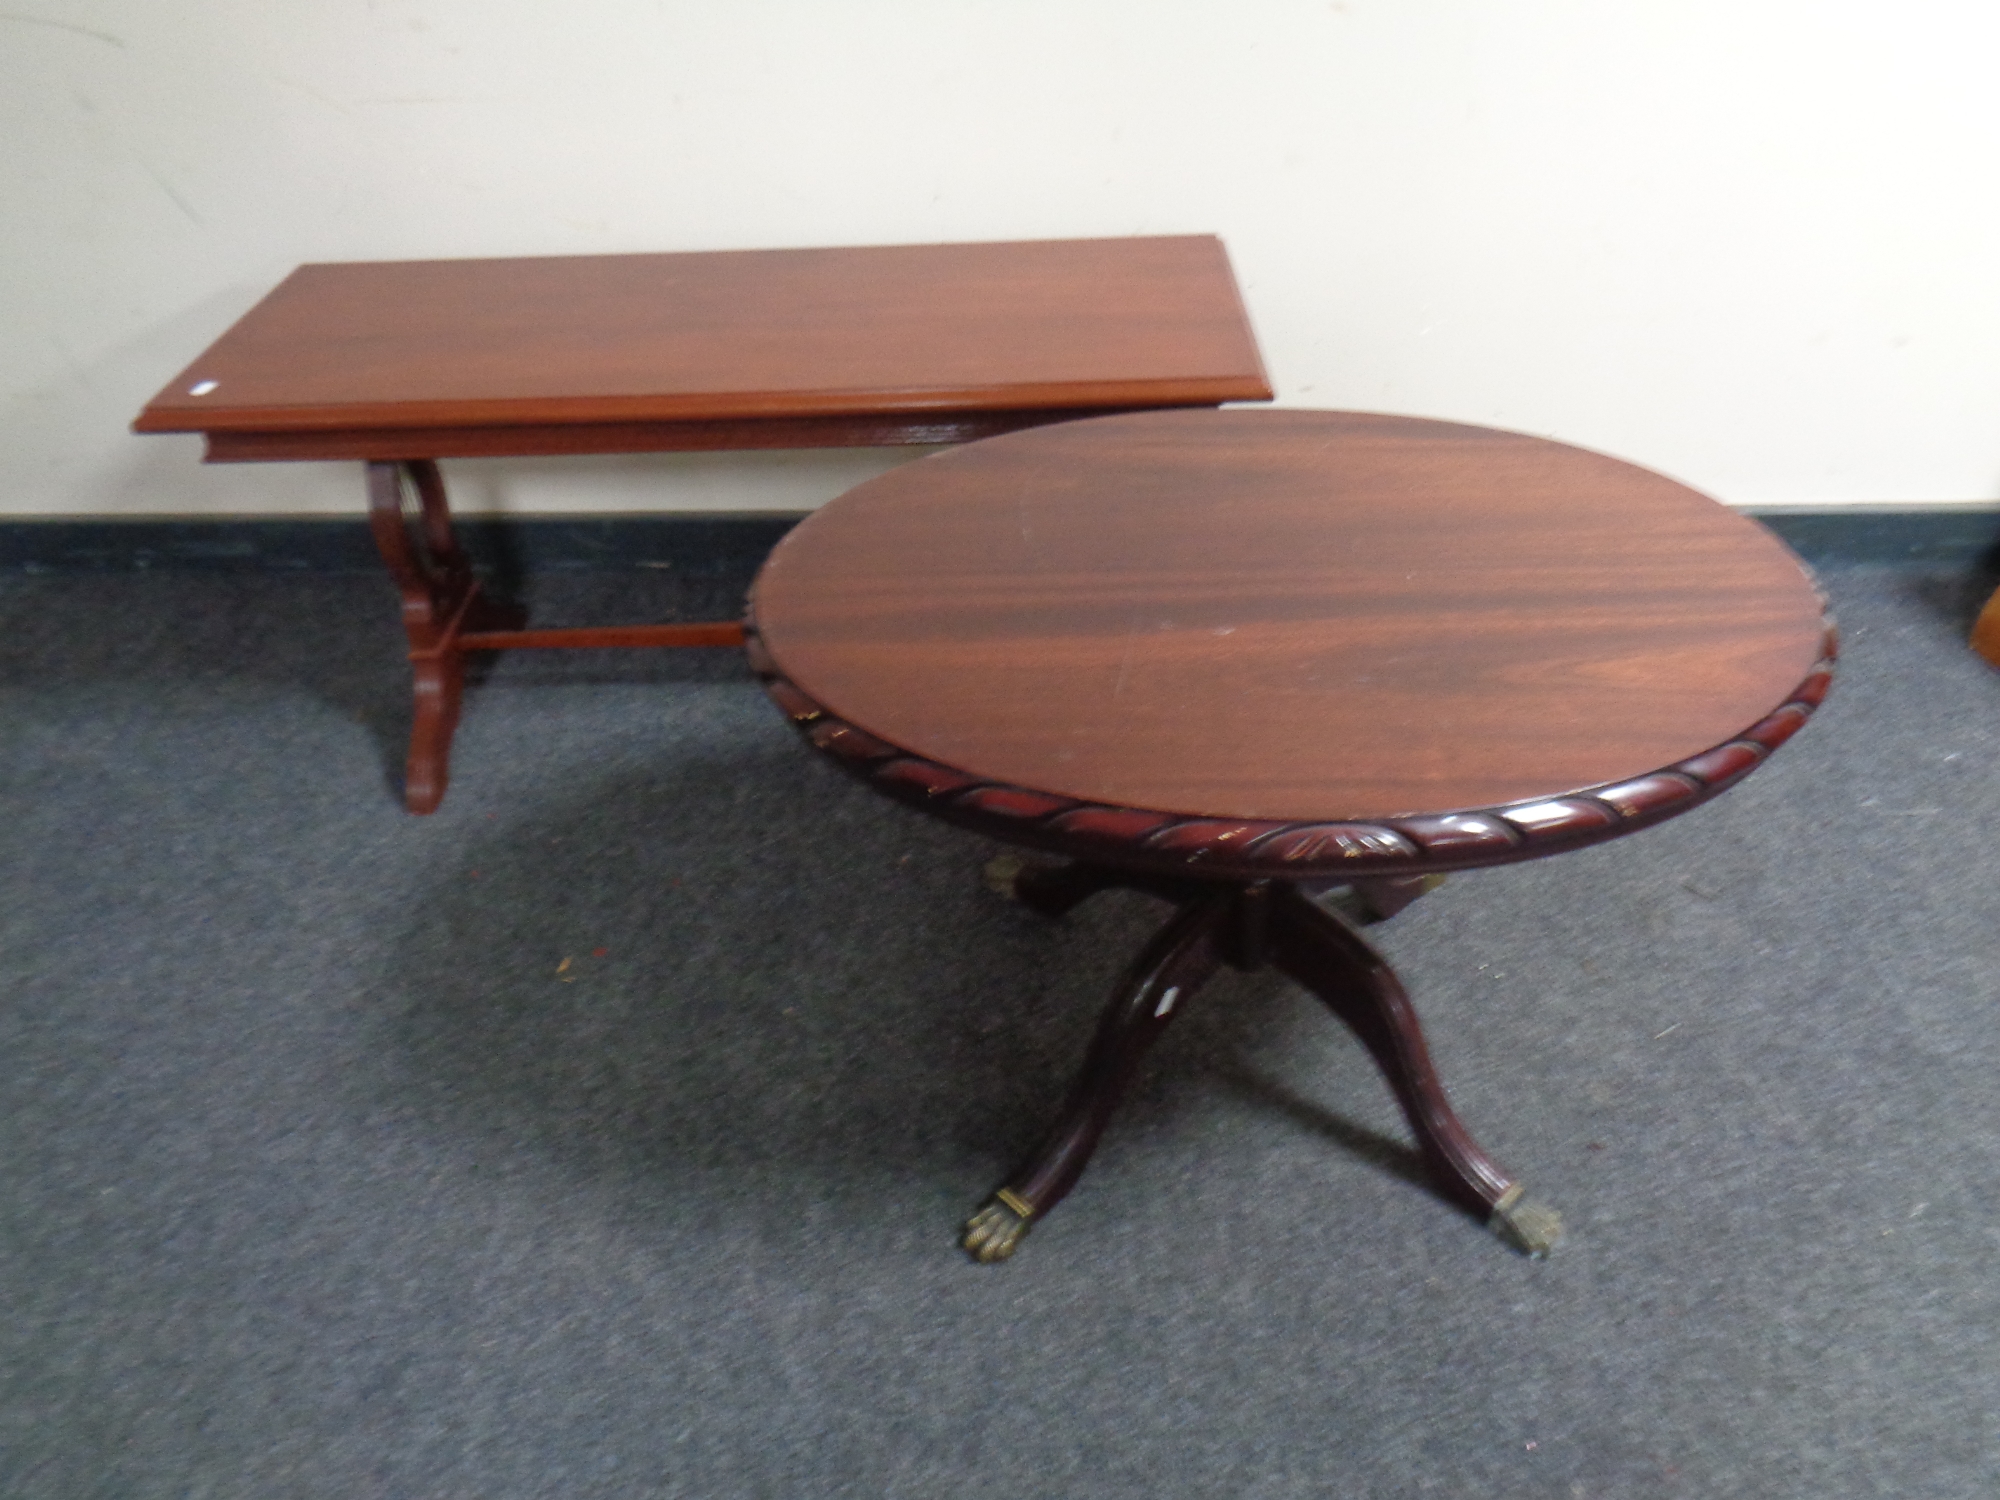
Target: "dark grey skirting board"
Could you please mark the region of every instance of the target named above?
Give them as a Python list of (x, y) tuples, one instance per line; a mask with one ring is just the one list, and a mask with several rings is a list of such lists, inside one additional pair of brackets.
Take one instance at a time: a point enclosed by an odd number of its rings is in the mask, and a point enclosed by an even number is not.
[[(0, 573), (181, 571), (304, 573), (378, 572), (382, 566), (364, 518), (312, 518), (28, 519), (0, 523)], [(645, 568), (701, 576), (753, 571), (777, 540), (802, 518), (797, 512), (748, 515), (592, 516), (454, 520), (459, 537), (481, 571), (500, 574)]]
[[(357, 518), (145, 518), (24, 519), (0, 522), (0, 573), (194, 571), (335, 573), (380, 568), (365, 520)], [(710, 577), (752, 572), (773, 544), (802, 517), (790, 512), (749, 515), (593, 516), (458, 520), (460, 537), (482, 571), (503, 577), (540, 572), (641, 568)], [(1947, 507), (1754, 513), (1812, 564), (1830, 566), (1874, 563), (2000, 569), (2000, 507)]]

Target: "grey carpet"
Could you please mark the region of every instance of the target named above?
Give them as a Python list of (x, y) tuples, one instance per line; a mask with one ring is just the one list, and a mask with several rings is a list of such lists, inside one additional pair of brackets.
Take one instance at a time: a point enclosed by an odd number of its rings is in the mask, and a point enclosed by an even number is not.
[[(953, 1235), (1054, 1107), (1112, 977), (1165, 912), (1123, 893), (1048, 924), (983, 889), (983, 844), (869, 795), (806, 752), (729, 653), (505, 658), (471, 698), (444, 810), (412, 820), (391, 799), (406, 709), (387, 588), (374, 577), (57, 576), (0, 581), (0, 1490), (7, 1497), (1027, 1496), (1978, 1497), (2000, 1491), (2000, 1037), (2000, 682), (1960, 646), (1973, 580), (1861, 568), (1828, 577), (1848, 647), (1834, 698), (1800, 738), (1727, 798), (1640, 837), (1538, 864), (1459, 877), (1376, 933), (1412, 988), (1457, 1107), (1487, 1148), (1566, 1214), (1569, 1237), (1547, 1262), (1522, 1260), (1424, 1188), (1387, 1092), (1338, 1023), (1270, 976), (1222, 979), (1163, 1045), (1078, 1192), (1001, 1268), (965, 1263)], [(616, 616), (635, 585), (702, 613), (671, 581), (608, 575), (551, 582), (551, 613)]]

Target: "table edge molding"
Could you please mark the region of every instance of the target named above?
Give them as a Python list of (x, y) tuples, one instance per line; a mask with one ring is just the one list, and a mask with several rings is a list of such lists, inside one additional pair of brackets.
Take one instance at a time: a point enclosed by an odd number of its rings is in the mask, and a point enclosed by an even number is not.
[(880, 793), (989, 836), (1062, 855), (1193, 877), (1322, 881), (1450, 871), (1518, 862), (1623, 836), (1685, 812), (1735, 785), (1801, 729), (1829, 692), (1838, 650), (1837, 628), (1827, 619), (1820, 656), (1806, 676), (1771, 713), (1714, 747), (1652, 772), (1555, 796), (1497, 806), (1367, 820), (1321, 822), (1216, 818), (1102, 804), (1008, 784), (914, 754), (838, 717), (784, 675), (764, 644), (752, 608), (743, 621), (749, 664), (768, 694), (810, 744)]

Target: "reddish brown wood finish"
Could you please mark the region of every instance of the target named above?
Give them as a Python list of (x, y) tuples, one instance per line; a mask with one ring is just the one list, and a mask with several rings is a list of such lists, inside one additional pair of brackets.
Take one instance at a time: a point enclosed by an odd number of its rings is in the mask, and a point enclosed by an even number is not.
[[(744, 631), (737, 621), (525, 631), (521, 611), (485, 600), (455, 535), (442, 481), (434, 462), (370, 462), (367, 468), (371, 531), (400, 594), (414, 682), (414, 721), (405, 777), (405, 804), (412, 813), (427, 814), (439, 807), (448, 782), (450, 747), (461, 711), (467, 656), (470, 652), (525, 648), (614, 648), (738, 646)], [(406, 500), (415, 492), (414, 514)]]
[[(1123, 885), (1139, 870), (1166, 877), (1329, 882), (1358, 887), (1365, 906), (1385, 918), (1409, 903), (1408, 884), (1450, 871), (1542, 857), (1628, 834), (1686, 811), (1731, 787), (1801, 727), (1830, 688), (1838, 640), (1830, 625), (1822, 640), (1823, 656), (1778, 709), (1723, 744), (1663, 770), (1562, 797), (1509, 806), (1361, 822), (1232, 819), (1091, 804), (1003, 783), (910, 755), (833, 715), (778, 672), (752, 619), (745, 632), (746, 653), (773, 698), (812, 743), (883, 793), (943, 819), (1009, 842), (1119, 869)], [(1097, 887), (1080, 888), (1073, 900), (1050, 889), (1022, 899), (1057, 916)]]
[(1387, 964), (1348, 922), (1312, 897), (1331, 883), (1351, 886), (1363, 911), (1384, 919), (1429, 888), (1439, 871), (1540, 857), (1616, 836), (1681, 813), (1739, 780), (1801, 727), (1828, 691), (1835, 643), (1819, 597), (1795, 559), (1763, 529), (1681, 485), (1602, 456), (1516, 434), (1390, 417), (1310, 412), (1147, 413), (1019, 434), (922, 461), (860, 486), (794, 530), (759, 574), (745, 645), (769, 692), (813, 744), (886, 793), (998, 838), (1075, 857), (1073, 866), (1018, 875), (1010, 887), (1029, 906), (1056, 917), (1101, 889), (1127, 885), (1178, 902), (1179, 912), (1122, 979), (1062, 1118), (1040, 1148), (966, 1225), (966, 1249), (997, 1261), (1075, 1184), (1142, 1052), (1218, 964), (1273, 965), (1316, 994), (1361, 1038), (1392, 1087), (1440, 1190), (1534, 1253), (1551, 1243), (1555, 1225), (1479, 1147), (1450, 1108), (1407, 995)]
[(1348, 920), (1288, 881), (1224, 885), (1195, 881), (1172, 882), (1080, 862), (1060, 867), (1029, 868), (1014, 878), (1016, 895), (1045, 914), (1060, 915), (1093, 893), (1128, 886), (1178, 902), (1178, 910), (1121, 977), (1060, 1116), (1044, 1139), (966, 1226), (965, 1246), (974, 1258), (988, 1263), (1010, 1257), (1029, 1228), (1047, 1215), (1079, 1181), (1144, 1053), (1225, 962), (1250, 970), (1271, 963), (1322, 1001), (1365, 1045), (1395, 1095), (1440, 1194), (1479, 1215), (1498, 1218), (1518, 1194), (1518, 1183), (1478, 1146), (1449, 1103), (1408, 996), (1388, 963)]
[(1025, 871), (1020, 879), (1024, 899), (1034, 889), (1063, 891), (1066, 907), (1099, 890), (1128, 885), (1179, 901), (1178, 911), (1122, 976), (1059, 1123), (1003, 1187), (1003, 1202), (1024, 1220), (1043, 1216), (1076, 1185), (1143, 1053), (1225, 962), (1248, 971), (1272, 963), (1328, 1006), (1361, 1039), (1392, 1088), (1443, 1195), (1482, 1215), (1493, 1213), (1516, 1183), (1476, 1143), (1453, 1111), (1431, 1061), (1414, 1008), (1389, 964), (1349, 921), (1287, 881), (1223, 887), (1187, 881), (1176, 889), (1079, 862), (1065, 867)]
[[(1060, 1118), (1043, 1141), (1001, 1189), (1027, 1210), (1022, 1218), (1040, 1218), (1064, 1198), (1082, 1174), (1141, 1059), (1193, 995), (1225, 961), (1226, 932), (1235, 904), (1228, 894), (1220, 893), (1185, 904), (1137, 957), (1120, 980)], [(1000, 1253), (982, 1259), (1002, 1259), (1012, 1246), (996, 1246)]]
[(1395, 1093), (1435, 1182), (1445, 1195), (1476, 1212), (1491, 1214), (1515, 1182), (1478, 1146), (1452, 1109), (1429, 1056), (1414, 1007), (1386, 959), (1344, 919), (1287, 884), (1275, 887), (1271, 895), (1274, 965), (1323, 1001), (1360, 1038)]
[[(454, 545), (438, 457), (948, 444), (1109, 411), (1270, 399), (1271, 393), (1220, 241), (1193, 236), (1113, 240), (302, 266), (154, 398), (134, 424), (136, 432), (204, 432), (208, 461), (367, 460), (374, 530), (410, 625), (417, 698), (406, 805), (428, 813), (442, 796), (468, 650), (735, 644), (735, 624), (512, 631), (483, 603)], [(423, 532), (450, 550), (425, 553), (401, 520), (397, 463), (416, 476), (423, 495)]]
[[(302, 266), (154, 398), (134, 425), (139, 432), (208, 432), (220, 457), (430, 457), (459, 452), (617, 451), (679, 446), (666, 424), (695, 424), (686, 446), (744, 446), (745, 429), (764, 423), (824, 424), (810, 442), (925, 441), (960, 417), (1109, 410), (1269, 399), (1271, 394), (1220, 242), (1208, 236), (1106, 240)], [(577, 428), (591, 428), (589, 449), (566, 446)], [(385, 447), (413, 429), (415, 448)]]
[(336, 432), (211, 432), (206, 435), (206, 462), (241, 462), (298, 459), (404, 459), (497, 456), (552, 456), (615, 453), (793, 449), (957, 444), (1033, 426), (1106, 413), (1094, 409), (1032, 410), (940, 416), (839, 417), (725, 421), (356, 429)]
[[(414, 681), (414, 723), (406, 767), (405, 802), (411, 812), (430, 813), (441, 803), (448, 779), (450, 745), (459, 719), (465, 675), (465, 635), (468, 630), (504, 631), (520, 623), (519, 615), (483, 600), (469, 562), (456, 540), (442, 482), (434, 463), (413, 462), (405, 464), (372, 463), (367, 466), (371, 529), (379, 551), (399, 591)], [(406, 480), (418, 499), (414, 516), (406, 505)]]
[[(1797, 561), (1761, 526), (1670, 480), (1606, 457), (1517, 434), (1391, 417), (1299, 411), (1147, 413), (1040, 429), (933, 456), (869, 481), (802, 523), (775, 550), (756, 584), (755, 619), (775, 669), (833, 715), (910, 756), (1063, 803), (1244, 823), (1246, 840), (1278, 824), (1374, 823), (1560, 800), (1655, 774), (1730, 740), (1788, 700), (1822, 655), (1823, 606)], [(1427, 826), (1427, 839), (1499, 848), (1612, 817), (1597, 806), (1549, 806), (1518, 830), (1477, 823)], [(1672, 800), (1658, 783), (1626, 794)]]

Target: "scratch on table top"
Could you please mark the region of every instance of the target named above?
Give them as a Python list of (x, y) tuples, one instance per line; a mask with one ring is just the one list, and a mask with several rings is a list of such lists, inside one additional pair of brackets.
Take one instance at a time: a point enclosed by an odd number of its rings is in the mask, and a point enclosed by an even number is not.
[(1113, 696), (1114, 701), (1121, 695), (1128, 681), (1135, 651), (1141, 633), (1139, 627), (1139, 612), (1135, 610), (1126, 627), (1124, 649), (1121, 659), (1119, 671), (1114, 687)]

